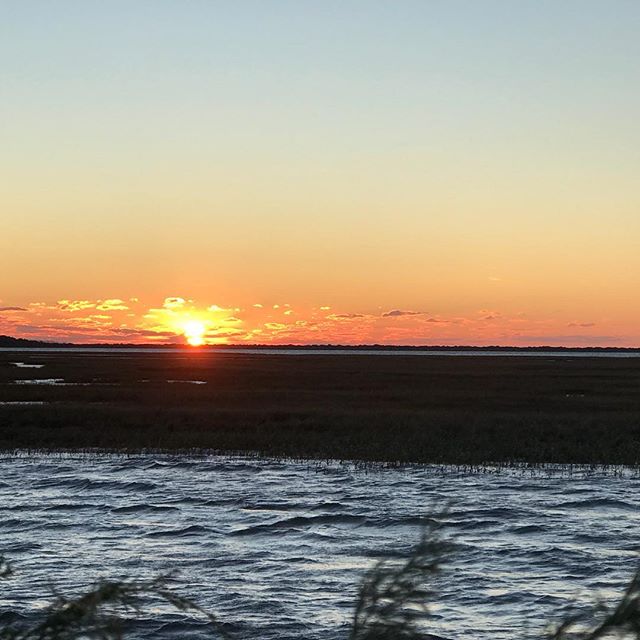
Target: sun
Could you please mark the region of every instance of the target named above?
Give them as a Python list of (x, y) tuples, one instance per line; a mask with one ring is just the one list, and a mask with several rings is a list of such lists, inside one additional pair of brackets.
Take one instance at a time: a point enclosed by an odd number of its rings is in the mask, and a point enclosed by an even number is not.
[(205, 341), (204, 338), (206, 331), (206, 327), (203, 322), (196, 320), (187, 321), (183, 326), (183, 332), (189, 345), (194, 346), (199, 346), (203, 345)]

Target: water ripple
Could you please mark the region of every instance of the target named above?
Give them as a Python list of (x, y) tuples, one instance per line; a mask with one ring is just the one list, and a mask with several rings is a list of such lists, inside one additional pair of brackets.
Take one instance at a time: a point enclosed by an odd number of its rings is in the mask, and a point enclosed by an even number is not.
[[(455, 542), (453, 552), (435, 586), (439, 593), (428, 628), (435, 638), (509, 639), (527, 629), (538, 631), (576, 599), (597, 590), (605, 597), (616, 595), (637, 564), (640, 497), (638, 478), (590, 471), (567, 473), (551, 466), (543, 473), (523, 469), (498, 473), (477, 473), (444, 467), (423, 467), (364, 469), (351, 464), (269, 461), (256, 458), (80, 455), (14, 455), (0, 458), (0, 550), (14, 562), (15, 576), (6, 584), (0, 609), (0, 621), (29, 618), (48, 600), (51, 578), (58, 589), (72, 594), (100, 577), (146, 577), (177, 570), (177, 592), (189, 596), (217, 614), (238, 637), (266, 640), (337, 640), (346, 636), (360, 577), (377, 559), (401, 557), (417, 539), (421, 528), (431, 522), (430, 512), (450, 502), (450, 511), (435, 515)], [(202, 638), (205, 631), (202, 621), (186, 619), (161, 606), (153, 615), (135, 622), (136, 638)]]

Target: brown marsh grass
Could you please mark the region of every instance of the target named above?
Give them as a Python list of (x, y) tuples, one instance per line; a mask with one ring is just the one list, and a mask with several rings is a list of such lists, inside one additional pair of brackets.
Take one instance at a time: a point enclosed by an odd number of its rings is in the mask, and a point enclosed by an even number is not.
[[(47, 450), (99, 448), (118, 451), (163, 450), (170, 451), (207, 450), (260, 453), (273, 456), (451, 464), (524, 463), (637, 464), (640, 460), (640, 359), (555, 357), (299, 355), (282, 355), (194, 352), (128, 354), (120, 352), (109, 354), (38, 352), (0, 353), (0, 448), (6, 450), (21, 448)], [(69, 383), (92, 383), (75, 386), (15, 385), (15, 379), (60, 378)], [(46, 364), (42, 369), (16, 368), (15, 360)], [(41, 405), (5, 404), (17, 402), (45, 402)], [(201, 385), (167, 380), (206, 382)]]

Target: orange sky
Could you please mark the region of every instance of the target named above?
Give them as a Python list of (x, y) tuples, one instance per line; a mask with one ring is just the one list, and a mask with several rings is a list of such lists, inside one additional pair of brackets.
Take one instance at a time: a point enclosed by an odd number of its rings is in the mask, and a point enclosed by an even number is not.
[[(454, 3), (403, 2), (288, 2), (186, 3), (124, 2), (80, 3), (63, 0), (54, 3), (13, 3), (0, 22), (3, 98), (0, 104), (0, 333), (77, 342), (167, 340), (180, 335), (192, 315), (207, 325), (208, 341), (326, 343), (640, 345), (640, 150), (639, 2), (583, 0), (554, 3), (462, 0)], [(168, 298), (185, 299), (171, 308)]]
[(448, 345), (465, 344), (488, 345), (524, 345), (539, 344), (581, 346), (597, 344), (605, 346), (625, 346), (631, 345), (615, 334), (603, 335), (597, 322), (574, 319), (533, 317), (523, 312), (508, 315), (494, 309), (481, 309), (462, 315), (443, 315), (424, 309), (380, 309), (370, 312), (345, 311), (327, 305), (303, 308), (285, 302), (273, 303), (262, 302), (243, 307), (228, 307), (194, 301), (175, 296), (161, 300), (159, 305), (150, 307), (138, 299), (60, 300), (54, 303), (34, 302), (24, 307), (0, 307), (0, 333), (29, 338), (84, 343), (113, 342), (144, 343), (186, 343), (190, 328), (194, 326), (204, 328), (204, 342), (208, 344), (367, 344)]

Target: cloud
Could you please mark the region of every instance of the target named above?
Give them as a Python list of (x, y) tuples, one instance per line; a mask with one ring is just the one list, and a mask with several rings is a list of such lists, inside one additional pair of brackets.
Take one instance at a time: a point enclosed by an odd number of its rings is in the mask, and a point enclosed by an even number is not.
[(208, 331), (204, 337), (211, 338), (218, 338), (235, 337), (244, 336), (246, 332), (242, 330), (228, 327), (224, 327)]
[(44, 328), (45, 331), (48, 327), (42, 327), (35, 325), (25, 325), (19, 324), (15, 325), (15, 329), (19, 331), (20, 333), (25, 334), (34, 334), (41, 333)]
[(163, 303), (163, 307), (166, 309), (174, 309), (182, 307), (186, 303), (185, 299), (178, 297), (166, 297)]
[(64, 299), (56, 301), (58, 308), (64, 311), (68, 311), (72, 312), (84, 310), (96, 307), (96, 303), (88, 300), (73, 300)]
[(128, 310), (129, 308), (122, 299), (106, 299), (104, 300), (99, 300), (96, 306), (97, 310), (105, 311)]
[(327, 319), (334, 320), (346, 320), (363, 318), (366, 317), (362, 314), (354, 313), (343, 313), (339, 314), (331, 314), (327, 316)]
[(395, 309), (382, 314), (382, 317), (393, 317), (410, 316), (423, 315), (424, 312), (412, 311)]
[(109, 316), (95, 315), (88, 316), (77, 316), (61, 318), (50, 318), (49, 320), (52, 324), (52, 326), (61, 326), (70, 327), (74, 326), (85, 327), (89, 327), (97, 325), (103, 326), (106, 324), (111, 324)]
[(109, 330), (109, 333), (125, 336), (134, 337), (134, 336), (143, 337), (174, 337), (177, 335), (175, 331), (146, 329), (122, 328), (116, 328)]
[(524, 342), (528, 345), (534, 344), (541, 345), (547, 345), (570, 346), (574, 345), (587, 346), (614, 344), (620, 343), (623, 339), (619, 336), (605, 335), (594, 336), (588, 335), (535, 335), (513, 334), (513, 338), (519, 342)]
[(287, 329), (287, 325), (285, 324), (274, 322), (269, 322), (264, 324), (264, 326), (270, 330), (275, 331), (280, 331), (286, 329)]
[(156, 301), (156, 307), (148, 307), (146, 301), (133, 304), (131, 298), (86, 299), (62, 299), (55, 302), (30, 302), (21, 307), (11, 305), (25, 302), (21, 300), (0, 301), (0, 333), (79, 343), (114, 342), (184, 342), (182, 326), (192, 318), (206, 323), (208, 343), (258, 341), (275, 344), (300, 343), (434, 344), (530, 344), (580, 346), (626, 344), (632, 339), (628, 336), (588, 335), (603, 325), (579, 318), (547, 319), (529, 319), (522, 315), (510, 315), (490, 307), (472, 309), (466, 316), (431, 315), (428, 311), (378, 306), (374, 312), (341, 312), (327, 305), (306, 307), (293, 303), (256, 303), (248, 308), (206, 303), (201, 305), (191, 299), (172, 296)]

